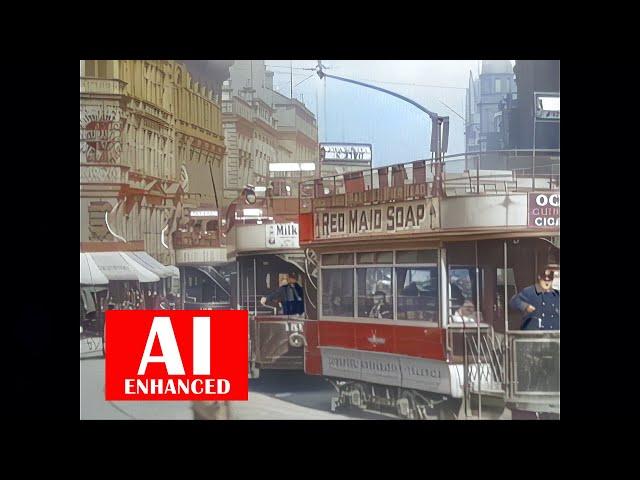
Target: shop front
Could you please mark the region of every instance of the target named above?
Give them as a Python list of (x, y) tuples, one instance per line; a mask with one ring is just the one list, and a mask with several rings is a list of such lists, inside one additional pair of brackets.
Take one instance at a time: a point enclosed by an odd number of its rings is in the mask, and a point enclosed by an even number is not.
[(172, 269), (163, 266), (144, 251), (142, 242), (117, 243), (95, 242), (81, 242), (80, 263), (80, 321), (81, 355), (102, 354), (104, 349), (104, 336), (105, 314), (106, 310), (149, 309), (164, 309), (168, 307), (165, 295), (167, 279), (173, 274)]

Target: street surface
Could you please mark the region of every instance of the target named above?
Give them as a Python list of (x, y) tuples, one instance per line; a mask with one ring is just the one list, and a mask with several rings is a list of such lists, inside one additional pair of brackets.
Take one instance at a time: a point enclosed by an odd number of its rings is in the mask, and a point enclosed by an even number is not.
[[(334, 420), (357, 419), (389, 419), (388, 416), (359, 411), (355, 409), (334, 414), (330, 412), (331, 397), (336, 393), (333, 387), (320, 377), (307, 376), (302, 372), (263, 371), (259, 379), (249, 380), (249, 400), (245, 402), (230, 402), (230, 417), (236, 420)], [(131, 419), (154, 420), (185, 420), (194, 419), (190, 401), (154, 401), (150, 402), (122, 401), (109, 402), (104, 399), (104, 358), (88, 358), (80, 360), (80, 419), (105, 419), (122, 420)]]

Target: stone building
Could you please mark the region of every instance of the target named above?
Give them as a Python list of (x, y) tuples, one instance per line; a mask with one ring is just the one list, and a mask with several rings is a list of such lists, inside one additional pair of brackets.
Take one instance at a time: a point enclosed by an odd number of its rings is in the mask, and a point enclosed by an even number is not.
[(225, 149), (222, 129), (220, 104), (213, 91), (193, 80), (185, 65), (169, 60), (80, 60), (80, 242), (130, 242), (143, 240), (146, 251), (164, 264), (175, 263), (172, 234), (187, 211), (203, 204), (218, 205), (222, 192), (222, 162)]

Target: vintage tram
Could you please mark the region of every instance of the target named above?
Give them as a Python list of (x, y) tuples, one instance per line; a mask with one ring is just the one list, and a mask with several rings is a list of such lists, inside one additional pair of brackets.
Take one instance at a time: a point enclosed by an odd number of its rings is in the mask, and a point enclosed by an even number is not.
[[(236, 263), (232, 303), (236, 308), (249, 310), (249, 378), (259, 378), (261, 370), (303, 370), (304, 363), (303, 336), (303, 315), (287, 315), (277, 300), (261, 303), (261, 299), (268, 296), (285, 284), (290, 273), (297, 273), (299, 283), (306, 295), (304, 256), (298, 241), (298, 207), (297, 186), (286, 179), (271, 179), (267, 182), (271, 188), (249, 186), (241, 198), (231, 210), (232, 219), (226, 235), (228, 260)], [(253, 197), (250, 202), (245, 200), (247, 194)]]
[(419, 161), (309, 181), (300, 190), (300, 244), (315, 263), (306, 262), (307, 280), (317, 287), (317, 302), (310, 303), (304, 326), (305, 373), (327, 377), (337, 390), (331, 410), (348, 406), (388, 411), (405, 418), (516, 418), (521, 414), (560, 416), (559, 366), (560, 330), (521, 330), (522, 312), (511, 310), (509, 300), (519, 291), (536, 282), (537, 274), (550, 265), (556, 272), (554, 287), (559, 288), (559, 151), (504, 151), (446, 158), (434, 169), (434, 161)]

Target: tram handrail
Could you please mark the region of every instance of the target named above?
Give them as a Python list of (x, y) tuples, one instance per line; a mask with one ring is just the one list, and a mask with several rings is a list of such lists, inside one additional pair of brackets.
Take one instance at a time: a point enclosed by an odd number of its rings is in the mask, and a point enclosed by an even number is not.
[[(441, 163), (434, 159), (422, 160), (370, 168), (359, 171), (321, 177), (300, 182), (298, 191), (301, 211), (303, 202), (320, 198), (328, 198), (338, 195), (357, 193), (373, 190), (426, 184), (429, 197), (434, 194), (435, 166), (441, 165), (443, 170), (442, 178), (446, 196), (453, 196), (473, 194), (506, 194), (512, 192), (525, 192), (543, 190), (558, 190), (560, 182), (560, 150), (536, 150), (534, 157), (530, 151), (516, 150), (501, 151), (451, 155)], [(353, 177), (358, 176), (359, 182), (353, 182)], [(457, 187), (464, 187), (464, 191), (459, 191)]]

